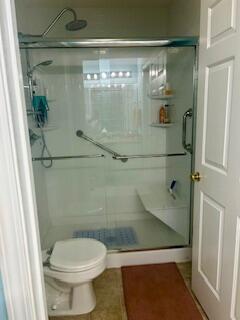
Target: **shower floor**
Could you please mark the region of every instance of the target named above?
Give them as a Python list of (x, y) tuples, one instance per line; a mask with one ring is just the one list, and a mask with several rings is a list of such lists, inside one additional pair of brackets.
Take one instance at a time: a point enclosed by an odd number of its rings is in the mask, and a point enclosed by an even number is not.
[(135, 245), (138, 243), (137, 236), (133, 228), (131, 227), (116, 227), (114, 228), (104, 228), (96, 229), (80, 230), (74, 231), (73, 236), (75, 238), (92, 238), (102, 242), (109, 250), (113, 249), (120, 249), (127, 246), (127, 247)]
[[(160, 220), (154, 217), (148, 219), (120, 221), (116, 222), (115, 227), (118, 228), (131, 228), (133, 229), (137, 239), (137, 243), (128, 243), (120, 247), (112, 246), (107, 247), (110, 250), (121, 250), (125, 251), (134, 250), (161, 248), (180, 246), (185, 246), (187, 244), (184, 238), (178, 233), (172, 229)], [(51, 247), (56, 241), (72, 238), (75, 232), (79, 232), (81, 230), (86, 230), (86, 225), (83, 229), (79, 223), (79, 225), (73, 224), (75, 225), (70, 225), (54, 226), (49, 229), (44, 239), (43, 244), (44, 249)], [(96, 225), (94, 226), (89, 225), (87, 229), (97, 230)], [(108, 229), (112, 229), (112, 227)]]

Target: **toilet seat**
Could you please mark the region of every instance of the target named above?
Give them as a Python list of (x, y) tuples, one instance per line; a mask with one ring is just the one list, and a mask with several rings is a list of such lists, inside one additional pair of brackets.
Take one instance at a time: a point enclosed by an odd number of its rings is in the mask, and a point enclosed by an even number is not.
[(100, 264), (105, 260), (107, 251), (105, 246), (100, 242), (94, 239), (86, 238), (79, 238), (77, 239), (71, 239), (63, 241), (57, 241), (54, 246), (49, 260), (51, 269), (61, 272), (69, 272), (69, 273), (85, 271), (95, 267)]

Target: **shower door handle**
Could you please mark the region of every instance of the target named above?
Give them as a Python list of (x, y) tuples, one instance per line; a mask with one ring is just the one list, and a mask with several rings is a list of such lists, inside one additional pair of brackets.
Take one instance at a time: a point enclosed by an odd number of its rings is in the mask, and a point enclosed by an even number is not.
[(187, 118), (192, 118), (193, 113), (191, 108), (184, 113), (182, 123), (182, 144), (184, 149), (190, 153), (192, 153), (192, 147), (191, 143), (187, 143), (186, 139), (187, 131)]

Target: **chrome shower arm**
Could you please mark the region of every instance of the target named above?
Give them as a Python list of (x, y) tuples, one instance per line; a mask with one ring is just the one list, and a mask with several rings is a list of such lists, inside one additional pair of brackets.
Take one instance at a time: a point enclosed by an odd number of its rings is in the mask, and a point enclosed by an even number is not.
[(65, 12), (69, 11), (72, 12), (73, 16), (74, 16), (74, 20), (77, 20), (77, 16), (75, 11), (71, 8), (69, 7), (67, 7), (65, 8), (59, 12), (59, 13), (52, 21), (42, 34), (39, 36), (44, 37), (50, 32), (50, 31), (62, 16), (62, 15), (66, 13)]

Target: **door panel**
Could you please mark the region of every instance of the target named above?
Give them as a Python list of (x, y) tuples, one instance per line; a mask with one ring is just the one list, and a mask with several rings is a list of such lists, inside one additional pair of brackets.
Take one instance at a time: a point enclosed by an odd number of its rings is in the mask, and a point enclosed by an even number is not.
[(240, 298), (240, 217), (237, 218), (236, 235), (236, 243), (234, 259), (234, 264), (233, 283), (232, 297), (231, 314), (231, 319), (234, 319), (239, 320), (240, 318), (240, 302), (239, 304)]
[(201, 195), (200, 228), (199, 257), (199, 271), (210, 289), (218, 299), (219, 295), (220, 274), (221, 268), (222, 247), (223, 227), (223, 221), (224, 209), (221, 205), (217, 203), (212, 199), (202, 193)]
[(217, 63), (206, 68), (206, 93), (204, 123), (205, 127), (204, 138), (204, 144), (205, 148), (204, 153), (204, 160), (205, 164), (225, 172), (227, 168), (228, 145), (229, 129), (229, 122), (231, 106), (232, 78), (233, 59), (229, 60), (229, 61)]
[(227, 36), (236, 31), (236, 4), (237, 0), (218, 0), (213, 2), (212, 6), (208, 6), (208, 46), (212, 45), (218, 41), (223, 40)]
[(202, 177), (201, 181), (195, 184), (193, 235), (193, 271), (192, 286), (195, 294), (211, 320), (218, 320), (239, 319), (240, 312), (239, 301), (240, 296), (239, 273), (239, 241), (240, 185), (240, 92), (239, 88), (240, 80), (240, 0), (202, 0), (201, 13), (201, 29), (199, 55), (199, 75), (195, 168)]

